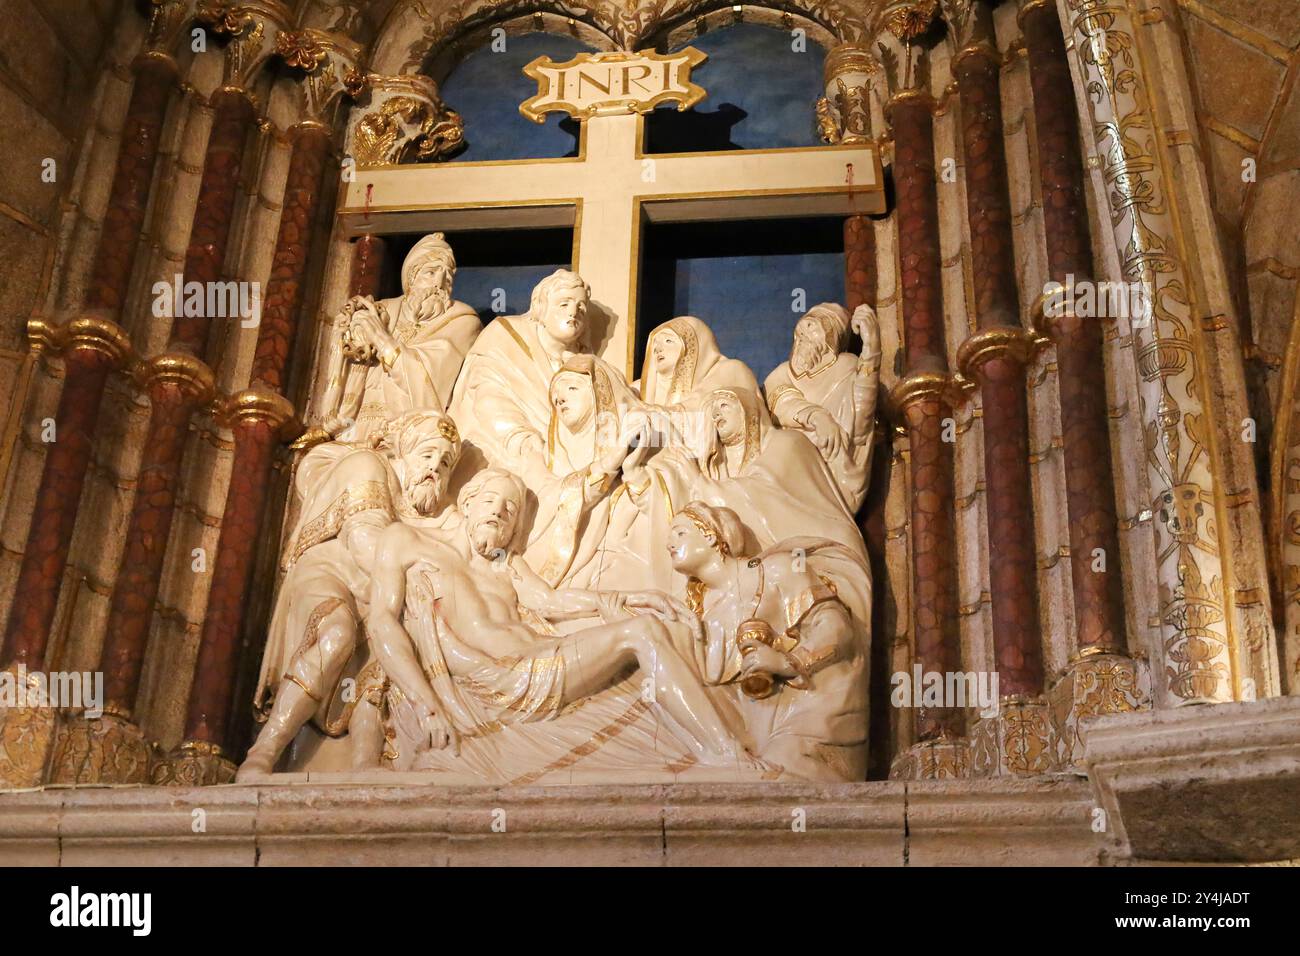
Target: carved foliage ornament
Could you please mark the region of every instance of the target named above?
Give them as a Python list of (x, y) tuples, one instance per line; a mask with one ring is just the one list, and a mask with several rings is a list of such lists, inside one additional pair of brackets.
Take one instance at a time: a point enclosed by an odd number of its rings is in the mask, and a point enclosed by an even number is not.
[(250, 12), (236, 8), (231, 4), (214, 0), (201, 0), (197, 7), (195, 14), (196, 21), (206, 27), (210, 32), (223, 37), (232, 37), (240, 35), (253, 24), (254, 18)]
[(284, 31), (277, 35), (275, 52), (290, 68), (309, 73), (315, 71), (326, 59), (327, 51), (316, 36), (310, 31)]
[(419, 95), (413, 91), (387, 97), (375, 108), (363, 115), (354, 128), (351, 152), (359, 167), (439, 160), (450, 154), (464, 141), (464, 127), (460, 115), (437, 99)]

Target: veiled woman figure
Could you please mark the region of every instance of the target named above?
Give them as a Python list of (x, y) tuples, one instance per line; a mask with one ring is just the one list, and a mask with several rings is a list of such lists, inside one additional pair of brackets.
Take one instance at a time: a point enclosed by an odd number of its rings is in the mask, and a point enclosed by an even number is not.
[(732, 387), (759, 393), (758, 381), (745, 363), (722, 354), (709, 326), (695, 316), (679, 316), (659, 325), (649, 334), (641, 378), (633, 386), (639, 393), (651, 431), (659, 435), (651, 442), (659, 448), (684, 443), (699, 452), (707, 438), (706, 424), (698, 414), (715, 388)]
[(752, 554), (788, 538), (814, 536), (841, 543), (855, 552), (866, 566), (867, 558), (862, 536), (839, 494), (835, 480), (815, 447), (801, 432), (774, 427), (761, 400), (746, 389), (724, 388), (711, 391), (706, 409), (713, 426), (709, 448), (699, 461), (699, 476), (694, 480), (689, 499), (733, 510), (756, 539), (747, 543)]
[(619, 392), (604, 367), (592, 355), (580, 354), (570, 357), (553, 376), (549, 391), (551, 409), (545, 458), (551, 477), (537, 491), (537, 510), (524, 557), (552, 587), (568, 580), (571, 567), (580, 567), (597, 548), (607, 524), (608, 509), (595, 507), (612, 491), (627, 453), (619, 432), (624, 409), (618, 401)]
[(609, 498), (608, 532), (600, 550), (574, 568), (582, 570), (575, 580), (585, 586), (613, 586), (673, 588), (673, 573), (666, 556), (666, 532), (674, 514), (673, 501), (685, 502), (697, 469), (693, 461), (710, 448), (711, 428), (704, 407), (712, 390), (725, 387), (751, 394), (762, 408), (757, 381), (746, 363), (722, 355), (711, 329), (695, 316), (678, 316), (654, 328), (649, 335), (641, 377), (634, 385), (642, 404), (625, 415), (622, 424), (624, 435), (638, 434), (641, 445), (624, 464), (624, 480)]
[(679, 316), (659, 325), (649, 334), (641, 380), (634, 384), (644, 402), (665, 408), (678, 406), (689, 409), (699, 409), (713, 389), (724, 387), (746, 388), (758, 392), (758, 384), (751, 370), (741, 361), (723, 356), (710, 327), (694, 316)]

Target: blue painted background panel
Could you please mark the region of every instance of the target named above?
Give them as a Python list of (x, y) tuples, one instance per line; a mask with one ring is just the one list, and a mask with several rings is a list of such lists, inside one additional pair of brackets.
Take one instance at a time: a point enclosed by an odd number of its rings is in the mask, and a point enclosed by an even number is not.
[(560, 63), (592, 48), (574, 38), (544, 33), (505, 37), (506, 50), (494, 53), (489, 44), (475, 51), (458, 64), (441, 86), (441, 95), (445, 102), (460, 113), (464, 122), (467, 148), (452, 161), (473, 161), (576, 156), (578, 127), (575, 122), (559, 113), (547, 114), (545, 124), (536, 124), (519, 113), (518, 106), (537, 92), (537, 82), (523, 73), (523, 67), (539, 56), (546, 55)]
[(814, 105), (825, 89), (822, 76), (825, 51), (809, 40), (803, 53), (793, 50), (790, 32), (760, 25), (742, 23), (706, 33), (685, 43), (707, 54), (709, 59), (692, 71), (692, 79), (706, 90), (707, 98), (687, 113), (678, 113), (673, 105), (659, 108), (647, 121), (646, 151), (650, 152), (817, 146)]

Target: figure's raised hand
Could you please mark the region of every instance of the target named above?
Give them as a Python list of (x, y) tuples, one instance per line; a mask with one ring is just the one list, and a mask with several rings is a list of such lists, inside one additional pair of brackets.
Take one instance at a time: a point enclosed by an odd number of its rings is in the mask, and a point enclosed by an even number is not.
[(861, 338), (862, 344), (861, 358), (867, 359), (873, 356), (879, 356), (881, 350), (879, 325), (876, 313), (870, 305), (863, 303), (856, 308), (851, 319), (851, 329)]

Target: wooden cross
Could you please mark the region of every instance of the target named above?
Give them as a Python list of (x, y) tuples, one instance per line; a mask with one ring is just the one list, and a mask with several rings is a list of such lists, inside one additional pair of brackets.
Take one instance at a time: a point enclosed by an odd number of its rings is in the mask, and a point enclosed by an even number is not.
[(591, 305), (605, 315), (592, 317), (592, 327), (606, 329), (596, 351), (632, 378), (641, 236), (645, 222), (731, 221), (759, 218), (870, 214), (884, 212), (881, 163), (872, 145), (743, 150), (646, 155), (643, 149), (644, 116), (624, 110), (583, 115), (578, 157), (365, 167), (347, 184), (339, 214), (347, 235), (515, 228), (571, 227), (574, 231), (572, 267), (592, 286)]

